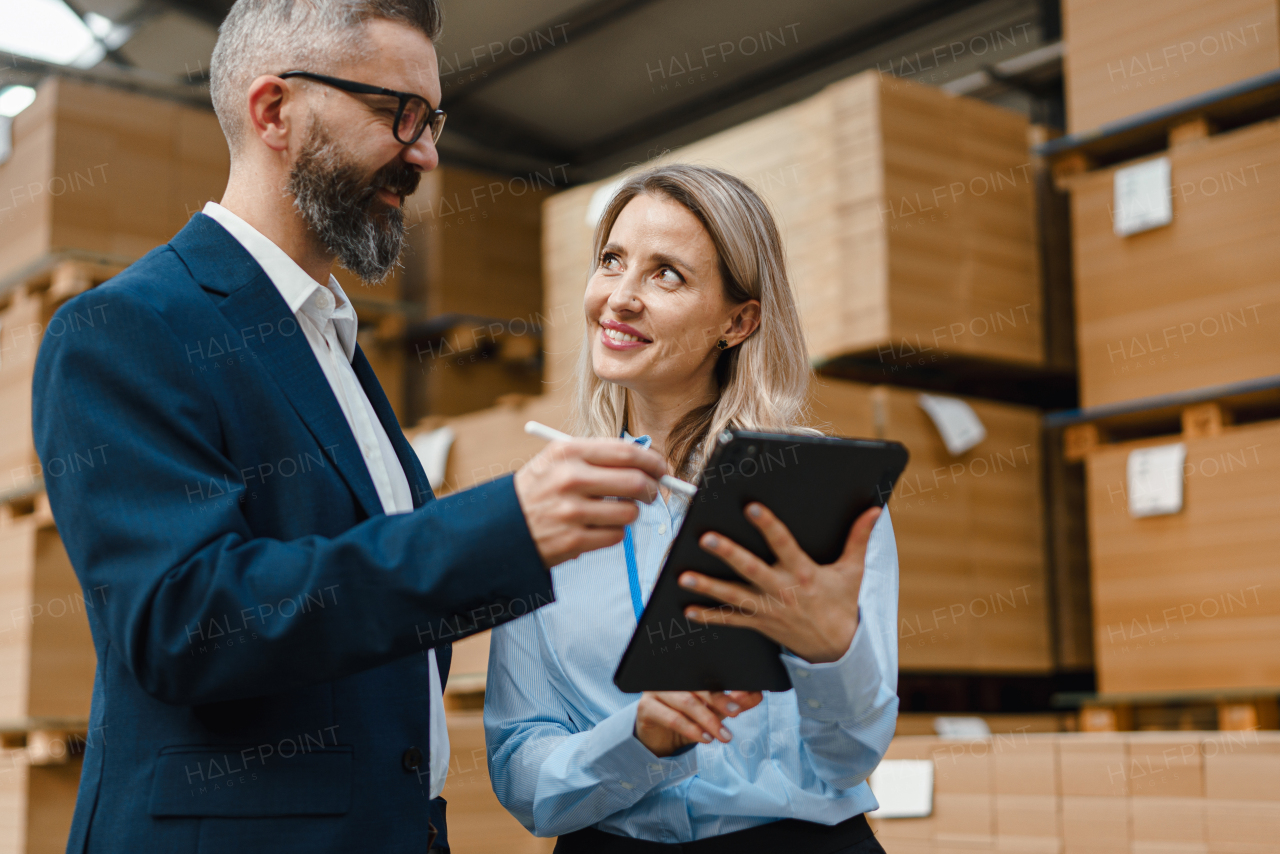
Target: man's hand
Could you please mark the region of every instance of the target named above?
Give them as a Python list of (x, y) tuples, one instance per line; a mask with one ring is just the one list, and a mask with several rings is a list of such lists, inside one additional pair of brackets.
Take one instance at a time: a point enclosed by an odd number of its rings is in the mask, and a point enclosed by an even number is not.
[(666, 473), (666, 462), (659, 454), (635, 444), (612, 439), (579, 439), (550, 443), (515, 474), (514, 486), (531, 535), (547, 569), (586, 552), (622, 542), (625, 527), (636, 519), (640, 510), (633, 501), (651, 502), (658, 496), (658, 478)]
[(763, 698), (763, 693), (734, 691), (725, 693), (675, 691), (671, 692), (644, 692), (638, 705), (635, 729), (635, 737), (657, 757), (669, 756), (681, 747), (694, 743), (710, 743), (715, 739), (727, 744), (733, 737), (722, 724), (724, 717), (734, 717), (759, 704)]

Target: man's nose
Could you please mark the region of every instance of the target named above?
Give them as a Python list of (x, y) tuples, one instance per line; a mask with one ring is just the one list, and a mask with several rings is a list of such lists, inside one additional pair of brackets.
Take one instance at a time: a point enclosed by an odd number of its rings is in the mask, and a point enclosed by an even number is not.
[(409, 146), (405, 146), (401, 156), (405, 162), (415, 167), (422, 172), (428, 172), (436, 168), (439, 163), (439, 156), (438, 151), (428, 131), (423, 134), (416, 142)]

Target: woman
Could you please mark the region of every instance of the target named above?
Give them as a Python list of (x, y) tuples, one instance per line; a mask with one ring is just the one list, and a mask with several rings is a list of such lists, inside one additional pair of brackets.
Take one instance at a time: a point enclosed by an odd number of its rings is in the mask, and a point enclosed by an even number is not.
[[(882, 852), (861, 814), (877, 805), (865, 782), (893, 736), (896, 717), (897, 554), (888, 515), (871, 509), (855, 522), (842, 560), (826, 568), (812, 564), (769, 510), (753, 503), (746, 512), (780, 558), (772, 568), (721, 536), (707, 534), (700, 544), (738, 570), (748, 583), (732, 584), (685, 572), (680, 582), (735, 608), (689, 609), (689, 618), (757, 628), (786, 648), (781, 657), (797, 689), (781, 693), (648, 692), (633, 696), (618, 691), (611, 678), (686, 510), (686, 499), (666, 493), (640, 509), (622, 544), (583, 555), (553, 568), (557, 603), (493, 631), (485, 711), (490, 774), (499, 800), (536, 836), (560, 836), (556, 852), (663, 851), (683, 842), (682, 852), (743, 851)], [(621, 437), (655, 448), (678, 477), (695, 478), (715, 436), (727, 427), (775, 431), (801, 431), (810, 370), (776, 225), (763, 201), (743, 182), (718, 170), (675, 164), (637, 174), (619, 189), (596, 226), (595, 265), (585, 295), (587, 340), (579, 370), (578, 434)]]

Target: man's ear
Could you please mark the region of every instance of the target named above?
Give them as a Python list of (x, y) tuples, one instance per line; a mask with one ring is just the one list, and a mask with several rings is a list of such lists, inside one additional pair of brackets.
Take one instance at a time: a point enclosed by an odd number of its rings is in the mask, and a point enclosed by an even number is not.
[(251, 84), (247, 93), (251, 133), (256, 136), (270, 149), (277, 152), (287, 150), (291, 131), (291, 118), (295, 111), (287, 108), (297, 99), (298, 92), (286, 81), (273, 75), (265, 75), (255, 79)]
[(728, 340), (729, 347), (739, 344), (751, 335), (760, 326), (760, 304), (758, 300), (749, 300), (736, 307), (722, 331), (722, 337)]

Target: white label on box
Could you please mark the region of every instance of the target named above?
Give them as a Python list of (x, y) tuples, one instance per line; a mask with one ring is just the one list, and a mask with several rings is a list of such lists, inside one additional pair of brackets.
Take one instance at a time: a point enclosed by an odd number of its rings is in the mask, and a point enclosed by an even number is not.
[(1183, 486), (1186, 446), (1182, 443), (1133, 450), (1127, 457), (1127, 484), (1129, 513), (1134, 518), (1178, 513), (1183, 507)]
[(584, 216), (585, 224), (590, 228), (594, 229), (615, 194), (627, 180), (629, 176), (624, 176), (601, 186), (594, 191), (590, 199)]
[(417, 455), (433, 491), (438, 491), (444, 483), (446, 473), (448, 457), (455, 435), (451, 427), (445, 426), (436, 430), (420, 434), (413, 439), (411, 446)]
[(1170, 224), (1173, 220), (1171, 182), (1171, 164), (1168, 157), (1161, 157), (1156, 159), (1119, 169), (1114, 173), (1114, 200), (1113, 223), (1114, 233), (1118, 236), (1127, 236)]
[(932, 419), (947, 449), (952, 456), (959, 456), (979, 444), (986, 436), (985, 427), (969, 404), (962, 399), (926, 394), (919, 394), (918, 403)]
[(983, 718), (975, 716), (941, 716), (934, 719), (933, 726), (936, 733), (942, 738), (961, 739), (982, 739), (990, 736), (991, 732), (988, 724)]
[(872, 773), (868, 782), (879, 804), (879, 808), (867, 813), (868, 817), (882, 819), (928, 817), (932, 812), (934, 765), (933, 760), (883, 760)]

